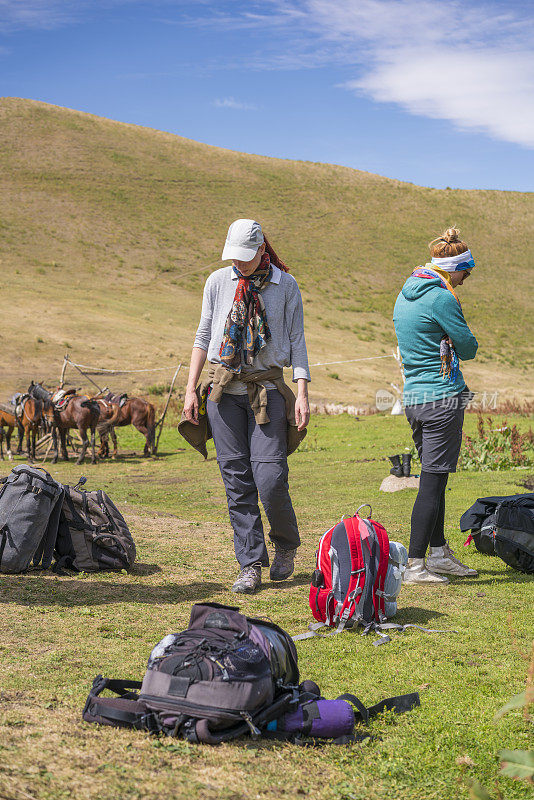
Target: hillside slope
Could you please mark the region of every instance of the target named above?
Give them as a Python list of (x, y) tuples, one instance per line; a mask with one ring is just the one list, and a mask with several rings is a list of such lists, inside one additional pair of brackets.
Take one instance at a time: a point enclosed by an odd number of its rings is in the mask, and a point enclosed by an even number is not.
[[(302, 287), (311, 364), (390, 354), (395, 343), (391, 317), (395, 297), (408, 272), (427, 257), (427, 242), (450, 223), (457, 223), (476, 254), (477, 271), (461, 292), (464, 311), (480, 342), (480, 357), (464, 369), (470, 388), (533, 397), (533, 195), (510, 192), (427, 189), (339, 166), (273, 159), (219, 149), (166, 133), (112, 121), (34, 101), (6, 98), (0, 100), (0, 258), (3, 279), (2, 362), (0, 389), (3, 396), (35, 377), (56, 381), (65, 349), (80, 363), (120, 367), (172, 367), (180, 357), (187, 360), (200, 308), (203, 281), (217, 267), (228, 224), (239, 216), (257, 217)], [(372, 402), (375, 391), (399, 379), (394, 359), (387, 359), (313, 369), (313, 395), (339, 401)], [(115, 379), (113, 386), (142, 389), (169, 376), (165, 372)]]

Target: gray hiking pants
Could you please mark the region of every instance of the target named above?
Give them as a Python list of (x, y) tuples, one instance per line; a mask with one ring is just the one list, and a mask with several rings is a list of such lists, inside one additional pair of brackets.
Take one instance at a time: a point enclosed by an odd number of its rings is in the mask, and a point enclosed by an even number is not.
[(217, 454), (217, 459), (226, 492), (230, 519), (234, 533), (234, 545), (236, 557), (242, 568), (258, 562), (267, 567), (269, 563), (258, 500), (258, 494), (270, 525), (269, 538), (274, 544), (282, 549), (293, 549), (301, 545), (296, 518), (289, 494), (287, 457), (287, 426), (285, 402), (278, 390), (269, 390), (267, 410), (270, 422), (260, 426), (256, 422), (247, 395), (232, 395), (224, 392), (219, 403), (207, 401), (207, 411)]

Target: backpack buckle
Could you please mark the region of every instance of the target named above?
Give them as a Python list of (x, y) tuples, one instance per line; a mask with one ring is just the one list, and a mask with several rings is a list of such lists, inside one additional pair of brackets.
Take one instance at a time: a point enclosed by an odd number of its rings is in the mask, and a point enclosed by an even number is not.
[(255, 725), (249, 713), (245, 711), (241, 711), (240, 714), (246, 723), (249, 728), (252, 738), (255, 739), (259, 737), (261, 733), (260, 729)]

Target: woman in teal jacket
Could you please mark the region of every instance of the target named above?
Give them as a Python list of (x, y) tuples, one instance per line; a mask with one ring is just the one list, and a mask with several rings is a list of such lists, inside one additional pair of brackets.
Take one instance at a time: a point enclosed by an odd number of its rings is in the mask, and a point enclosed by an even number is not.
[[(406, 281), (396, 301), (393, 319), (403, 364), (405, 378), (404, 395), (405, 412), (412, 429), (412, 434), (422, 464), (419, 490), (412, 513), (409, 559), (404, 579), (407, 583), (448, 583), (447, 575), (476, 576), (476, 572), (457, 560), (444, 537), (445, 493), (449, 472), (455, 472), (461, 445), (464, 410), (472, 395), (466, 385), (459, 367), (459, 361), (474, 359), (479, 344), (466, 323), (455, 289), (469, 277), (475, 264), (468, 246), (461, 240), (457, 228), (449, 228), (442, 236), (430, 243), (431, 262), (417, 268)], [(430, 545), (430, 551), (425, 563), (426, 550)]]

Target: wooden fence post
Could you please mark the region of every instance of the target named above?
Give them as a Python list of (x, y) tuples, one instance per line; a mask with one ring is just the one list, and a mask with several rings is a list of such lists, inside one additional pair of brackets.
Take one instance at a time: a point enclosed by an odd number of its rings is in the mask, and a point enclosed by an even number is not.
[(182, 363), (180, 363), (177, 368), (174, 374), (170, 387), (165, 406), (162, 415), (156, 424), (156, 428), (159, 428), (157, 437), (154, 448), (154, 455), (157, 455), (157, 452), (165, 418), (172, 394), (177, 376), (182, 366)]
[(59, 386), (60, 389), (63, 388), (66, 369), (68, 361), (68, 354), (65, 354), (60, 377)]

